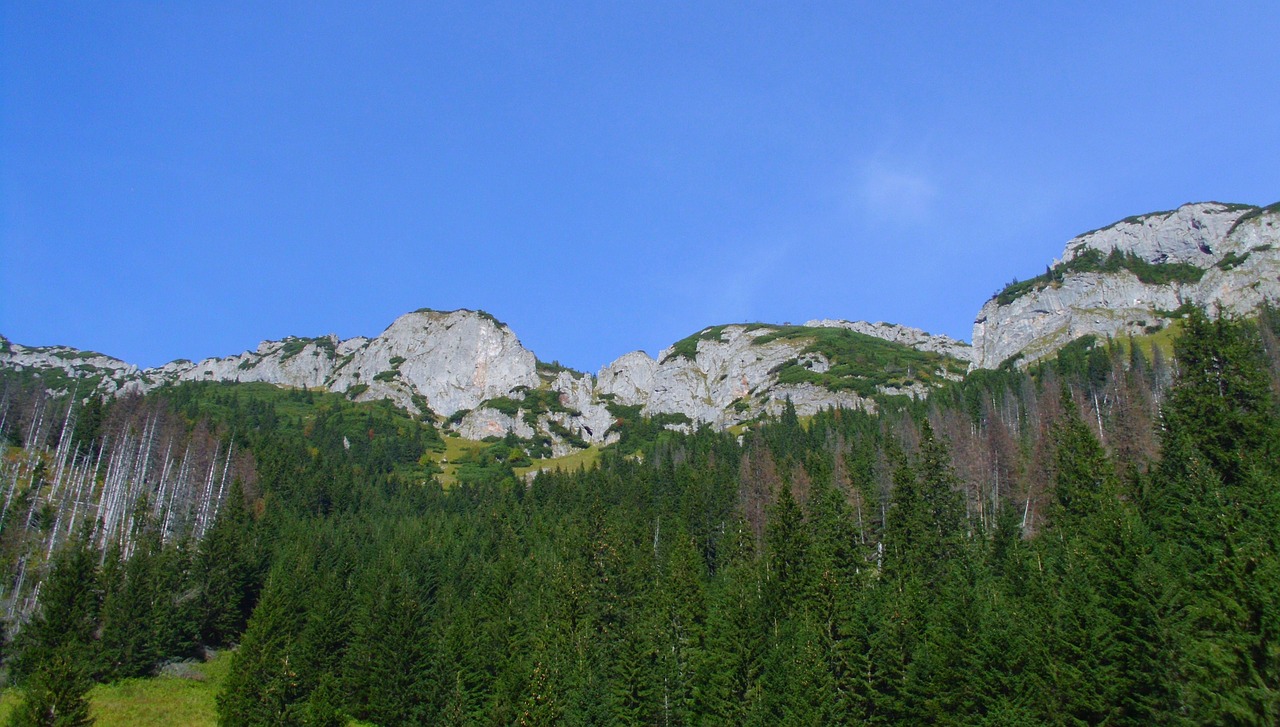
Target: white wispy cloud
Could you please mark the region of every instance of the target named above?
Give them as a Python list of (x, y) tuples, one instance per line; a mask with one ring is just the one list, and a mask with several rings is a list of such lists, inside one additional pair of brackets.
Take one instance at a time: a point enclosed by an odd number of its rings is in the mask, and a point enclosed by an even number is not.
[(896, 165), (878, 161), (865, 164), (861, 170), (856, 197), (862, 213), (879, 218), (908, 219), (926, 219), (932, 212), (939, 195), (938, 186), (927, 174), (903, 165)]

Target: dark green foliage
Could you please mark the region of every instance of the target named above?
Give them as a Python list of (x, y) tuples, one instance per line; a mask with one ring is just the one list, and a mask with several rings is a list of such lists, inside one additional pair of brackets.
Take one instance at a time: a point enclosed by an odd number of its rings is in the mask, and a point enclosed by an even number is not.
[(24, 367), (26, 368), (4, 367), (0, 369), (0, 388), (8, 387), (12, 389), (45, 390), (69, 393), (74, 391), (85, 392), (96, 391), (105, 377), (103, 373), (81, 370), (77, 376), (70, 376), (64, 369), (52, 367), (48, 368)]
[(306, 623), (307, 605), (301, 598), (303, 592), (295, 587), (293, 581), (302, 581), (312, 575), (307, 564), (281, 564), (273, 573), (233, 662), (224, 692), (217, 699), (219, 722), (244, 725), (267, 725), (298, 724), (294, 705), (304, 703), (307, 696), (300, 683), (296, 656), (297, 643)]
[(1162, 285), (1172, 283), (1196, 283), (1203, 277), (1204, 269), (1189, 263), (1151, 263), (1133, 253), (1114, 249), (1108, 254), (1090, 247), (1069, 261), (1058, 263), (1043, 274), (1025, 281), (1013, 281), (995, 296), (998, 305), (1008, 305), (1021, 296), (1036, 290), (1062, 282), (1067, 275), (1086, 273), (1115, 273), (1123, 270), (1133, 273), (1142, 283), (1153, 285)]
[(567, 372), (572, 374), (576, 377), (581, 377), (583, 374), (572, 369), (564, 366), (558, 361), (547, 362), (539, 360), (536, 364), (536, 370), (545, 380), (553, 379), (561, 373)]
[[(918, 382), (935, 384), (943, 380), (943, 373), (962, 374), (967, 367), (961, 362), (936, 353), (927, 352), (842, 328), (828, 328), (752, 323), (742, 325), (748, 331), (768, 331), (754, 338), (753, 345), (762, 345), (781, 340), (803, 345), (802, 354), (817, 354), (823, 356), (831, 365), (827, 371), (819, 373), (804, 359), (799, 358), (785, 363), (773, 372), (783, 384), (812, 383), (833, 390), (851, 389), (867, 397), (878, 395), (880, 387), (896, 388)], [(699, 341), (720, 340), (727, 325), (709, 328), (674, 343), (666, 360), (679, 357), (694, 359)]]
[(523, 411), (522, 419), (531, 426), (536, 426), (540, 416), (549, 413), (563, 413), (572, 416), (580, 416), (580, 412), (566, 407), (561, 401), (561, 393), (550, 389), (539, 389), (519, 388), (523, 398), (499, 397), (482, 402), (481, 406), (496, 410), (514, 418)]
[(1268, 213), (1274, 214), (1280, 212), (1280, 201), (1271, 205), (1264, 207), (1250, 209), (1238, 218), (1227, 234), (1230, 235), (1237, 227), (1250, 221), (1259, 218)]
[(183, 546), (164, 547), (152, 530), (141, 534), (127, 560), (115, 548), (108, 552), (99, 578), (103, 596), (97, 639), (97, 676), (104, 680), (149, 676), (158, 664), (167, 657), (189, 657), (194, 655), (199, 633), (199, 606), (194, 598), (190, 554)]
[(10, 665), (10, 674), (20, 682), (57, 658), (71, 661), (86, 673), (95, 660), (96, 634), (101, 603), (101, 594), (97, 563), (98, 555), (83, 537), (77, 537), (65, 545), (56, 555), (42, 591), (39, 607), (34, 617), (19, 631), (14, 644), (15, 655)]
[(1249, 324), (1195, 314), (1188, 317), (1185, 337), (1177, 343), (1180, 379), (1165, 409), (1164, 458), (1158, 473), (1164, 487), (1148, 487), (1144, 505), (1159, 540), (1168, 573), (1177, 574), (1172, 597), (1178, 611), (1177, 626), (1187, 710), (1196, 722), (1232, 724), (1274, 724), (1280, 717), (1280, 560), (1280, 499), (1277, 419), (1256, 330)]
[[(1089, 334), (1072, 341), (1058, 351), (1054, 363), (1058, 376), (1068, 380), (1081, 378), (1095, 388), (1099, 387), (1109, 376), (1111, 368), (1107, 347), (1100, 342), (1095, 335)], [(1036, 368), (1039, 372), (1043, 372), (1043, 364)]]
[(193, 568), (198, 591), (199, 634), (203, 643), (219, 647), (235, 643), (246, 626), (255, 603), (261, 576), (255, 537), (255, 525), (249, 515), (241, 489), (235, 486), (219, 516), (200, 545)]
[(45, 658), (26, 681), (23, 700), (13, 711), (8, 724), (14, 727), (80, 727), (92, 724), (87, 693), (93, 684), (86, 671), (81, 655), (72, 649), (64, 647), (56, 649)]
[[(147, 548), (124, 562), (116, 549), (107, 554), (108, 562), (103, 571), (102, 580), (104, 594), (101, 617), (102, 623), (98, 647), (101, 674), (108, 680), (147, 675), (163, 653), (151, 638), (148, 629), (157, 597), (157, 580), (152, 555)], [(166, 591), (163, 597), (168, 598), (171, 592)]]
[(881, 387), (896, 388), (917, 383), (938, 384), (944, 381), (947, 374), (963, 374), (967, 366), (956, 359), (841, 328), (813, 328), (801, 326), (770, 326), (770, 332), (753, 339), (756, 346), (780, 340), (805, 344), (801, 354), (819, 354), (830, 363), (830, 368), (821, 374), (799, 360), (784, 363), (777, 371), (779, 384), (811, 383), (832, 390), (850, 389), (866, 397), (879, 396)]
[(320, 351), (325, 351), (330, 358), (336, 356), (336, 348), (332, 338), (327, 337), (309, 338), (291, 337), (286, 339), (280, 349), (281, 354), (281, 361), (286, 361), (298, 355), (307, 347), (313, 345)]
[(1235, 268), (1244, 263), (1250, 256), (1251, 252), (1245, 252), (1242, 256), (1233, 251), (1226, 253), (1222, 259), (1217, 262), (1215, 266), (1222, 270), (1227, 271)]
[(353, 618), (350, 651), (345, 661), (347, 670), (345, 682), (353, 712), (361, 718), (381, 724), (420, 723), (437, 700), (438, 681), (432, 673), (433, 615), (434, 586), (424, 574), (411, 572), (392, 564), (372, 571), (369, 575), (378, 579), (378, 585), (364, 589), (365, 596)]
[(1103, 449), (1078, 416), (1074, 403), (1064, 390), (1062, 403), (1065, 414), (1053, 433), (1055, 484), (1049, 525), (1039, 543), (1049, 576), (1045, 582), (1056, 596), (1047, 637), (1064, 668), (1053, 675), (1052, 688), (1059, 698), (1053, 710), (1082, 722), (1094, 723), (1106, 720), (1145, 723), (1167, 722), (1178, 710), (1170, 653), (1172, 634), (1169, 624), (1171, 612), (1166, 601), (1167, 579), (1155, 557), (1153, 538), (1133, 507), (1120, 498), (1115, 472)]
[(963, 505), (956, 487), (958, 483), (943, 443), (938, 440), (926, 422), (919, 453), (914, 462), (909, 463), (900, 455), (893, 477), (894, 488), (885, 526), (885, 571), (894, 578), (904, 581), (919, 581), (925, 584), (935, 583), (950, 559), (956, 557), (962, 545), (965, 527)]
[[(698, 343), (703, 340), (712, 341), (720, 340), (727, 325), (718, 325), (706, 329), (678, 341), (671, 346), (670, 353), (663, 359), (662, 363), (666, 363), (676, 358), (683, 358), (691, 360), (696, 358)], [(759, 323), (743, 324), (747, 330), (755, 330), (766, 327), (772, 327)]]
[(1182, 433), (1190, 438), (1189, 444), (1207, 459), (1210, 466), (1229, 480), (1236, 481), (1242, 476), (1246, 463), (1268, 446), (1274, 446), (1275, 414), (1259, 341), (1251, 326), (1233, 322), (1222, 316), (1213, 321), (1196, 309), (1186, 317), (1184, 334), (1175, 345), (1180, 371), (1178, 386), (1163, 412), (1168, 429)]
[(459, 482), (468, 485), (508, 483), (515, 480), (514, 467), (529, 466), (532, 462), (530, 456), (541, 458), (551, 456), (551, 442), (549, 438), (522, 439), (510, 433), (504, 438), (493, 437), (486, 448), (477, 452), (465, 454), (463, 458), (457, 460), (458, 468), (455, 475)]
[(634, 454), (654, 445), (663, 433), (673, 427), (690, 428), (693, 421), (686, 415), (679, 413), (662, 413), (646, 417), (642, 413), (643, 405), (633, 405), (629, 406), (608, 402), (605, 407), (615, 419), (608, 432), (619, 432), (620, 438), (616, 445), (617, 450), (625, 454)]
[(105, 399), (92, 395), (76, 413), (75, 425), (72, 435), (73, 441), (96, 448), (101, 432), (102, 426), (110, 407)]

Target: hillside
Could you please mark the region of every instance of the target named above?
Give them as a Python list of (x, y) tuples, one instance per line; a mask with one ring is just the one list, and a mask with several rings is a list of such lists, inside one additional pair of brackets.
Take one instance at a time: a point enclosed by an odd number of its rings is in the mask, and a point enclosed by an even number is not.
[[(232, 357), (141, 370), (101, 354), (0, 342), (0, 600), (13, 640), (4, 662), (17, 685), (3, 705), (147, 715), (134, 694), (189, 695), (192, 719), (210, 719), (209, 691), (151, 677), (167, 663), (235, 648), (212, 710), (226, 724), (468, 723), (844, 724), (1247, 723), (1280, 719), (1280, 629), (1280, 473), (1273, 447), (1280, 438), (1280, 317), (1270, 305), (1274, 211), (1198, 205), (1081, 236), (1043, 277), (1011, 285), (989, 302), (976, 347), (895, 324), (816, 320), (800, 326), (747, 323), (706, 327), (658, 353), (631, 352), (592, 375), (541, 362), (505, 325), (483, 312), (406, 313), (376, 338), (287, 338)], [(1069, 295), (1110, 285), (1127, 291), (1104, 316)], [(1154, 324), (1123, 323), (1169, 295), (1180, 303)], [(986, 368), (998, 347), (1025, 339), (1011, 366)], [(1188, 304), (1191, 294), (1208, 295), (1217, 312)]]
[[(1280, 434), (1280, 316), (1265, 308), (1257, 320), (1210, 319), (1195, 309), (1179, 322), (1172, 362), (1155, 341), (1081, 339), (1027, 369), (976, 370), (943, 384), (927, 399), (891, 395), (868, 409), (825, 409), (805, 418), (789, 406), (742, 431), (669, 431), (670, 415), (622, 411), (618, 443), (527, 479), (516, 474), (537, 466), (514, 433), (482, 443), (453, 437), (385, 400), (355, 403), (342, 394), (240, 382), (185, 382), (89, 407), (12, 382), (0, 404), (0, 430), (8, 444), (0, 476), (14, 503), (0, 517), (6, 604), (39, 604), (12, 611), (9, 674), (22, 686), (4, 699), (16, 709), (48, 703), (50, 683), (73, 705), (143, 716), (127, 695), (188, 695), (209, 710), (208, 693), (166, 680), (137, 682), (169, 661), (236, 646), (213, 709), (223, 724), (707, 723), (1204, 724), (1280, 717), (1280, 665), (1273, 660), (1280, 600), (1280, 460), (1270, 451)], [(740, 354), (783, 344), (833, 362), (826, 371), (783, 359), (777, 379), (870, 393), (939, 362), (932, 354), (869, 342), (848, 328), (736, 326), (702, 331), (664, 353), (701, 373), (727, 348)], [(133, 515), (127, 527), (111, 526), (110, 511)]]

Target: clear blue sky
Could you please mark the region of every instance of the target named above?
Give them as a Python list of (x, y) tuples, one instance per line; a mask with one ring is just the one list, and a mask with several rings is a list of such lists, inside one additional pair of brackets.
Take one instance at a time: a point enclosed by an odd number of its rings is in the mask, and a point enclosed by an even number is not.
[(399, 314), (418, 308), (483, 308), (508, 323), (539, 357), (592, 371), (631, 349), (657, 350), (707, 325), (739, 321), (799, 322), (816, 317), (887, 320), (967, 339), (980, 304), (1007, 281), (1041, 273), (1070, 236), (1123, 217), (1207, 199), (1267, 205), (1280, 199), (1280, 14), (1279, 3), (854, 3), (283, 3), (0, 2), (0, 332), (21, 344), (73, 344), (145, 365), (238, 352), (284, 335), (376, 335)]

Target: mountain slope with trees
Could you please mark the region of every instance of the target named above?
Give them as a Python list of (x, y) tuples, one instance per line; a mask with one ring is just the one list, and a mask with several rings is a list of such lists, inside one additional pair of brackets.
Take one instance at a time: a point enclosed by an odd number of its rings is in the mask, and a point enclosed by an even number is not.
[[(1280, 716), (1280, 423), (1280, 317), (1268, 309), (1257, 322), (1188, 313), (1172, 360), (1147, 355), (1137, 341), (1083, 343), (1032, 369), (977, 372), (924, 401), (907, 399), (877, 411), (827, 410), (802, 420), (790, 406), (738, 436), (705, 428), (686, 434), (642, 427), (630, 453), (611, 447), (591, 470), (541, 474), (526, 484), (500, 459), (446, 492), (417, 466), (414, 451), (378, 449), (381, 415), (299, 391), (273, 400), (236, 385), (183, 385), (146, 399), (236, 441), (254, 457), (255, 485), (234, 493), (200, 542), (167, 541), (142, 517), (131, 553), (98, 550), (79, 536), (59, 545), (37, 609), (10, 645), (8, 663), (34, 709), (97, 681), (150, 671), (162, 660), (212, 646), (239, 644), (217, 710), (226, 724), (344, 724), (352, 718), (378, 724), (824, 724), (861, 722), (891, 724), (1273, 724)], [(368, 447), (332, 433), (330, 419), (357, 413)]]

